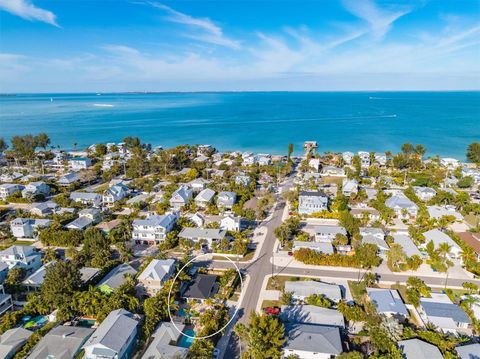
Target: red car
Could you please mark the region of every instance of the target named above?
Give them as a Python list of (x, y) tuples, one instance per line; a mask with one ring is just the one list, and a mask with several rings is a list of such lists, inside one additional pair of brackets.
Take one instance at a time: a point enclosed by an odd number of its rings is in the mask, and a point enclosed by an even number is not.
[(288, 256), (293, 256), (293, 252), (291, 251), (289, 251), (288, 254)]
[(280, 314), (280, 310), (281, 311), (279, 307), (275, 306), (276, 307), (267, 307), (264, 309), (266, 314), (269, 315), (276, 315)]

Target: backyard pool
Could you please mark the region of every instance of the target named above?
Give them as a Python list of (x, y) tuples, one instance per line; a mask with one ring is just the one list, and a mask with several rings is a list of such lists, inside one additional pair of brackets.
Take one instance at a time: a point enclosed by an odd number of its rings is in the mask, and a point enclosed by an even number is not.
[(27, 329), (31, 328), (40, 327), (44, 325), (48, 322), (48, 318), (45, 316), (37, 316), (32, 318), (28, 316), (26, 318), (25, 316), (22, 320), (24, 323), (24, 328)]
[(191, 336), (190, 337), (188, 337), (184, 335), (183, 334), (179, 340), (178, 345), (179, 347), (188, 348), (191, 346), (194, 340), (193, 338), (189, 338), (192, 337), (195, 337), (195, 331), (192, 329), (187, 329), (183, 331), (185, 334)]
[(77, 321), (77, 323), (76, 325), (80, 327), (91, 328), (95, 325), (96, 320), (95, 319), (81, 318)]

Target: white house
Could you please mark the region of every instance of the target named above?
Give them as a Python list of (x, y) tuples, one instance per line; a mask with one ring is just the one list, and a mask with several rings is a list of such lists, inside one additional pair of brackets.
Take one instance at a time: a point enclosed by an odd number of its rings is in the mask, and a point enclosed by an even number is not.
[(236, 177), (235, 175), (235, 180), (234, 180), (236, 184), (246, 186), (244, 187), (248, 187), (250, 185), (251, 181), (250, 177), (245, 175), (237, 175)]
[(358, 155), (360, 158), (361, 169), (362, 168), (367, 168), (370, 166), (371, 162), (370, 157), (370, 152), (360, 151), (359, 150)]
[(218, 194), (217, 199), (217, 207), (222, 208), (227, 210), (231, 210), (236, 201), (237, 196), (235, 192), (223, 191)]
[(4, 184), (0, 184), (0, 199), (5, 200), (3, 201), (7, 200), (7, 197), (12, 195), (23, 190), (24, 186), (17, 184), (6, 183)]
[(436, 192), (433, 188), (427, 187), (414, 186), (413, 189), (416, 195), (420, 200), (424, 201), (428, 201), (433, 198), (436, 194)]
[(356, 180), (352, 179), (353, 180), (345, 179), (344, 179), (342, 183), (342, 195), (350, 197), (353, 193), (355, 196), (358, 192), (358, 183)]
[(120, 183), (111, 187), (104, 191), (102, 198), (102, 202), (106, 207), (110, 207), (114, 206), (116, 202), (121, 200), (127, 197), (129, 189), (124, 185)]
[(203, 227), (205, 223), (205, 217), (201, 214), (197, 212), (197, 213), (188, 216), (188, 219), (194, 224), (198, 227)]
[(90, 158), (84, 157), (73, 157), (68, 161), (70, 169), (74, 171), (77, 171), (86, 169), (92, 165), (92, 162)]
[(454, 169), (459, 166), (460, 162), (456, 159), (452, 158), (441, 158), (440, 160), (440, 164), (445, 167), (449, 169)]
[(69, 173), (68, 173), (62, 176), (57, 180), (57, 184), (63, 186), (69, 186), (76, 183), (80, 181), (80, 177), (77, 173), (73, 172)]
[(187, 239), (195, 243), (200, 241), (204, 241), (204, 245), (211, 249), (212, 243), (217, 243), (224, 239), (226, 235), (226, 231), (221, 229), (194, 228), (188, 227), (184, 227), (177, 237)]
[(0, 262), (6, 263), (10, 269), (15, 268), (24, 268), (28, 272), (33, 271), (37, 269), (41, 266), (41, 254), (35, 250), (35, 248), (31, 246), (22, 246), (14, 245), (0, 252)]
[(175, 260), (171, 259), (163, 260), (153, 259), (139, 276), (138, 278), (139, 286), (143, 288), (147, 294), (151, 296), (155, 295), (158, 291), (162, 289), (164, 284), (167, 280), (171, 278), (175, 271)]
[(201, 177), (194, 179), (186, 184), (193, 190), (194, 193), (198, 193), (206, 188), (206, 185), (211, 182), (202, 178)]
[(348, 165), (350, 165), (352, 162), (352, 158), (353, 160), (354, 154), (352, 152), (346, 151), (348, 152), (343, 152), (342, 155), (343, 161)]
[(226, 230), (229, 231), (236, 231), (236, 232), (240, 231), (241, 223), (241, 217), (232, 215), (227, 215), (220, 220), (220, 229)]
[(335, 238), (337, 234), (345, 235), (346, 237), (347, 233), (344, 227), (333, 225), (319, 225), (314, 227), (315, 237), (315, 241), (318, 242), (332, 242)]
[(193, 190), (186, 186), (180, 186), (172, 195), (169, 202), (172, 208), (176, 210), (178, 210), (185, 206), (193, 196)]
[(390, 208), (394, 211), (396, 216), (401, 219), (416, 219), (418, 212), (418, 206), (408, 198), (402, 193), (397, 193), (388, 198), (385, 202), (385, 205)]
[(423, 233), (425, 241), (422, 245), (423, 248), (426, 248), (426, 245), (431, 241), (433, 242), (435, 249), (439, 248), (440, 244), (447, 243), (450, 247), (450, 254), (447, 256), (451, 259), (460, 259), (462, 251), (461, 247), (450, 237), (446, 234), (438, 229), (433, 229)]
[(10, 222), (10, 228), (13, 235), (17, 238), (35, 238), (38, 233), (38, 229), (49, 227), (52, 221), (48, 219), (21, 218), (16, 218)]
[(328, 255), (330, 255), (334, 254), (334, 250), (333, 245), (329, 242), (317, 242), (297, 241), (293, 241), (293, 246), (292, 248), (293, 252), (297, 251), (301, 249), (307, 249), (311, 250)]
[(97, 207), (101, 206), (102, 202), (102, 195), (98, 193), (82, 192), (72, 192), (69, 197), (72, 201), (86, 205), (90, 205), (96, 207)]
[(57, 212), (60, 208), (59, 205), (52, 201), (49, 201), (45, 202), (33, 203), (32, 206), (29, 211), (32, 214), (38, 216), (43, 216), (50, 215)]
[(337, 356), (343, 352), (342, 341), (339, 327), (306, 324), (293, 324), (287, 326), (285, 329), (287, 341), (284, 346), (283, 351), (285, 358), (291, 356), (302, 359), (329, 359)]
[(367, 293), (370, 301), (374, 304), (376, 308), (378, 313), (387, 316), (391, 317), (395, 317), (399, 319), (404, 319), (409, 317), (408, 311), (399, 294), (397, 290), (393, 289), (375, 288), (366, 288)]
[(418, 310), (421, 317), (424, 321), (433, 325), (443, 332), (456, 334), (463, 329), (467, 329), (471, 321), (468, 316), (462, 308), (452, 302), (446, 294), (440, 293), (431, 293), (431, 298), (421, 298)]
[(323, 211), (328, 209), (328, 197), (324, 193), (320, 192), (310, 191), (311, 192), (306, 191), (302, 191), (299, 195), (299, 203), (298, 210), (299, 214), (310, 214)]
[(142, 244), (155, 245), (165, 240), (167, 235), (173, 228), (178, 219), (177, 214), (172, 213), (168, 213), (164, 215), (150, 215), (145, 219), (137, 219), (133, 221), (132, 239), (138, 244)]
[(39, 181), (37, 182), (32, 182), (25, 186), (25, 187), (22, 191), (22, 197), (25, 198), (29, 198), (33, 197), (37, 195), (41, 195), (48, 196), (50, 192), (50, 188), (45, 182)]
[(140, 322), (133, 318), (133, 314), (123, 309), (118, 309), (111, 312), (99, 326), (83, 347), (85, 352), (84, 359), (126, 359), (131, 357), (133, 351), (137, 333), (137, 327)]
[(334, 302), (339, 302), (342, 298), (342, 291), (339, 285), (309, 280), (304, 281), (303, 280), (299, 281), (285, 281), (285, 292), (292, 292), (293, 300), (303, 301), (309, 296), (314, 294), (323, 296)]
[(376, 152), (374, 155), (375, 161), (379, 163), (380, 164), (378, 165), (385, 166), (387, 161), (387, 157), (385, 153)]
[(320, 167), (320, 160), (317, 158), (311, 158), (308, 163), (309, 167), (315, 171), (316, 172), (318, 172)]
[(208, 204), (212, 203), (215, 195), (215, 191), (209, 188), (207, 188), (200, 191), (200, 192), (195, 198), (195, 202), (199, 207), (204, 208), (208, 206)]

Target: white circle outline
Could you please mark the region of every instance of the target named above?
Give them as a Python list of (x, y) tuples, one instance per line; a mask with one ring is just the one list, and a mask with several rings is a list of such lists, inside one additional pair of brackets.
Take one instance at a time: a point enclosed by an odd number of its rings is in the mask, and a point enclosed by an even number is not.
[[(198, 337), (194, 337), (182, 332), (176, 325), (173, 320), (170, 309), (170, 304), (171, 292), (176, 281), (179, 275), (189, 264), (198, 259), (207, 256), (211, 255), (207, 253), (208, 254), (203, 254), (196, 256), (190, 260), (179, 270), (174, 279), (172, 283), (168, 294), (167, 303), (167, 308), (169, 316), (170, 321), (175, 329), (182, 335), (194, 340), (198, 340), (205, 339), (212, 337), (218, 334), (226, 328), (233, 320), (237, 314), (240, 308), (239, 304), (232, 316), (229, 320), (224, 326), (214, 333), (206, 336)], [(241, 293), (243, 293), (243, 282), (242, 275), (238, 267), (230, 258), (225, 255), (218, 253), (214, 255), (220, 256), (226, 258), (229, 262), (233, 264), (239, 275), (240, 279), (241, 289)], [(241, 294), (239, 298), (240, 301)]]

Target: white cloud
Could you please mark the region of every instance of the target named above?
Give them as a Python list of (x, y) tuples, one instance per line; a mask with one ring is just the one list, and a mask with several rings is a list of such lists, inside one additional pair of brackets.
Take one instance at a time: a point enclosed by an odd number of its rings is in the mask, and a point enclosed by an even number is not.
[(31, 1), (27, 0), (0, 0), (0, 9), (4, 10), (18, 16), (28, 20), (34, 20), (43, 22), (59, 27), (58, 23), (56, 21), (56, 15), (50, 11), (36, 7)]
[(217, 45), (239, 50), (240, 44), (238, 41), (231, 39), (224, 34), (222, 28), (217, 25), (211, 20), (208, 18), (196, 18), (184, 13), (177, 11), (170, 7), (160, 3), (154, 2), (147, 2), (152, 6), (168, 13), (167, 20), (194, 28), (196, 32), (200, 29), (200, 33), (193, 33), (186, 35), (190, 38)]
[(399, 18), (411, 12), (411, 8), (393, 11), (378, 8), (372, 0), (344, 0), (343, 3), (347, 11), (360, 18), (368, 23), (372, 34), (379, 39), (383, 38), (390, 29), (393, 23)]

